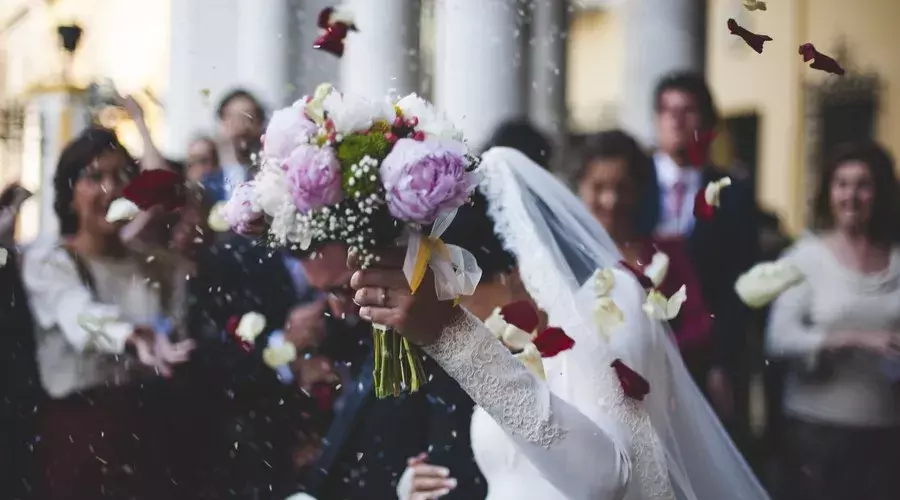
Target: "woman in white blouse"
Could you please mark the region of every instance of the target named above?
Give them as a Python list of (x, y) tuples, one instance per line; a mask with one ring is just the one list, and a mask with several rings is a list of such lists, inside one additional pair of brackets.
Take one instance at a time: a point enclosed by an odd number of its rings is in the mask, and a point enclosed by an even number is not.
[(38, 242), (24, 257), (23, 277), (35, 317), (38, 364), (42, 383), (52, 400), (41, 411), (39, 451), (43, 461), (44, 498), (163, 498), (170, 481), (164, 470), (166, 456), (160, 456), (161, 435), (154, 428), (153, 405), (147, 404), (142, 382), (159, 375), (170, 376), (174, 366), (187, 360), (193, 345), (190, 341), (173, 343), (157, 326), (165, 311), (156, 282), (151, 278), (150, 265), (127, 251), (119, 236), (119, 225), (106, 222), (105, 213), (133, 172), (135, 164), (113, 133), (105, 129), (91, 128), (72, 141), (61, 154), (54, 183), (56, 212), (60, 223), (61, 240)]
[(774, 304), (767, 333), (768, 352), (795, 362), (786, 382), (784, 407), (789, 421), (786, 446), (785, 497), (794, 500), (838, 500), (853, 499), (884, 500), (900, 498), (900, 399), (898, 395), (900, 340), (900, 247), (898, 243), (898, 189), (893, 162), (885, 150), (874, 144), (852, 145), (840, 150), (823, 173), (815, 208), (818, 234), (802, 238), (785, 257), (802, 272), (804, 281), (781, 295)]

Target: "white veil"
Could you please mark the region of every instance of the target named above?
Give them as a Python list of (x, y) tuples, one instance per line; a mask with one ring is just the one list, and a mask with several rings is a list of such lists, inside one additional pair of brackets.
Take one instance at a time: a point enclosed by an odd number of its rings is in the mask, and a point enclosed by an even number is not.
[(569, 189), (552, 175), (517, 151), (509, 148), (494, 148), (483, 154), (481, 168), (484, 176), (480, 187), (488, 201), (488, 212), (506, 249), (515, 255), (523, 282), (534, 300), (548, 314), (551, 324), (564, 328), (576, 341), (575, 349), (579, 354), (567, 368), (566, 385), (586, 385), (585, 372), (597, 371), (597, 365), (610, 357), (620, 358), (650, 382), (651, 390), (644, 403), (663, 449), (670, 482), (679, 500), (757, 500), (769, 498), (732, 442), (685, 368), (667, 324), (648, 319), (641, 309), (645, 294), (635, 282), (631, 292), (615, 299), (627, 319), (608, 344), (592, 325), (593, 283), (589, 279), (596, 269), (614, 267), (622, 257), (607, 233)]

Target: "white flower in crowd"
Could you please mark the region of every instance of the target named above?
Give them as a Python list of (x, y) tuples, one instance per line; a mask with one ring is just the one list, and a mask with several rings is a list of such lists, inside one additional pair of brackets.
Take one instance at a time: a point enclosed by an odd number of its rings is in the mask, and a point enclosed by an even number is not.
[(141, 212), (140, 208), (133, 202), (125, 198), (118, 198), (111, 202), (106, 215), (106, 220), (111, 223), (131, 220)]
[(781, 259), (777, 261), (758, 264), (739, 277), (735, 285), (735, 290), (743, 302), (751, 308), (760, 308), (766, 306), (787, 289), (803, 281), (803, 274), (798, 268), (786, 259)]
[(596, 300), (594, 310), (594, 319), (599, 328), (601, 333), (608, 339), (616, 328), (623, 323), (625, 319), (624, 314), (611, 297), (600, 297)]
[(606, 268), (595, 271), (593, 278), (595, 285), (594, 287), (595, 297), (605, 297), (610, 293), (615, 285), (615, 277), (611, 269)]
[(293, 205), (288, 185), (286, 174), (280, 165), (275, 165), (271, 163), (267, 163), (253, 181), (251, 181), (255, 195), (254, 199), (255, 209), (261, 211), (271, 217), (275, 217), (278, 212), (281, 211), (284, 205)]
[(8, 251), (4, 248), (0, 248), (0, 267), (2, 267), (6, 265), (8, 261)]
[(231, 229), (229, 223), (224, 216), (224, 212), (227, 202), (223, 201), (217, 202), (211, 209), (207, 221), (209, 228), (216, 232), (226, 232)]
[(245, 341), (252, 344), (255, 340), (264, 330), (266, 326), (266, 317), (257, 312), (249, 312), (242, 316), (235, 331), (236, 335)]
[(514, 355), (514, 357), (527, 367), (530, 371), (542, 379), (546, 379), (546, 378), (541, 355), (535, 345), (529, 342), (529, 343), (525, 345), (521, 352)]
[(500, 308), (496, 308), (491, 315), (485, 322), (486, 327), (511, 350), (516, 351), (523, 350), (526, 346), (531, 344), (532, 338), (531, 334), (511, 324), (507, 323), (502, 314)]
[(655, 252), (650, 262), (644, 269), (644, 273), (652, 282), (655, 287), (659, 287), (664, 280), (669, 268), (670, 259), (664, 252)]
[(396, 112), (391, 102), (386, 99), (378, 101), (373, 101), (359, 96), (343, 95), (337, 92), (332, 92), (323, 100), (323, 106), (329, 120), (333, 123), (335, 132), (343, 137), (356, 132), (363, 132), (369, 130), (376, 121), (384, 121), (391, 125), (396, 117)]
[(295, 346), (289, 342), (285, 342), (275, 346), (269, 346), (264, 349), (262, 356), (266, 365), (274, 369), (289, 364), (297, 359), (297, 351)]
[(707, 204), (711, 207), (720, 207), (720, 196), (722, 189), (731, 185), (733, 181), (728, 177), (722, 177), (721, 179), (708, 183), (704, 191), (704, 197)]
[(447, 139), (462, 141), (464, 135), (449, 119), (432, 104), (413, 93), (404, 97), (397, 102), (397, 106), (400, 110), (405, 120), (415, 118), (417, 122), (415, 129), (424, 133), (426, 138)]
[(652, 319), (663, 320), (667, 321), (675, 318), (678, 314), (687, 297), (686, 292), (686, 287), (683, 286), (668, 299), (662, 293), (655, 289), (651, 290), (648, 294), (643, 307), (644, 312)]

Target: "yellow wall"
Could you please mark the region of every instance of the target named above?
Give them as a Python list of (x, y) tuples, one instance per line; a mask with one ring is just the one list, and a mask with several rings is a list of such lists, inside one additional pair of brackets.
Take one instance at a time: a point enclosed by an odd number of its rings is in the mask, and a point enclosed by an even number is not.
[(588, 132), (615, 126), (615, 116), (605, 116), (605, 110), (615, 110), (622, 95), (622, 73), (624, 66), (624, 47), (621, 41), (623, 37), (621, 16), (616, 16), (614, 11), (594, 11), (581, 11), (573, 18), (569, 35), (567, 75), (567, 106), (570, 112), (569, 127), (572, 132)]
[[(708, 76), (724, 116), (755, 110), (761, 116), (758, 198), (765, 207), (777, 210), (791, 231), (795, 232), (805, 227), (804, 214), (807, 201), (804, 196), (804, 159), (801, 82), (820, 82), (825, 78), (840, 78), (804, 67), (798, 48), (801, 43), (813, 42), (820, 51), (833, 54), (841, 38), (845, 40), (852, 61), (847, 69), (857, 68), (861, 73), (876, 69), (883, 83), (876, 134), (878, 139), (896, 154), (900, 151), (900, 62), (900, 50), (896, 44), (896, 23), (900, 18), (900, 3), (895, 0), (858, 0), (851, 2), (836, 0), (810, 0), (770, 1), (766, 12), (747, 12), (736, 2), (710, 0), (708, 24)], [(743, 26), (754, 32), (771, 36), (774, 40), (766, 44), (763, 55), (756, 54), (739, 39), (729, 34), (725, 24), (729, 17), (734, 17)]]

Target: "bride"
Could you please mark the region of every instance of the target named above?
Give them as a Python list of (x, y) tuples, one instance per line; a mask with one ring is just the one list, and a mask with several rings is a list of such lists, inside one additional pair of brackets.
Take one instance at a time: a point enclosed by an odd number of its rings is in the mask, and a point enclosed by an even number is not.
[[(602, 228), (562, 183), (516, 150), (497, 147), (484, 154), (481, 167), (484, 177), (473, 205), (463, 207), (443, 239), (473, 251), (485, 273), (474, 296), (463, 298), (463, 309), (435, 299), (432, 286), (425, 285), (412, 297), (402, 269), (402, 257), (386, 256), (378, 269), (357, 270), (352, 281), (363, 317), (392, 326), (421, 347), (466, 390), (478, 406), (472, 420), (472, 445), (477, 463), (488, 481), (488, 499), (560, 500), (655, 499), (702, 500), (752, 500), (768, 498), (688, 375), (665, 324), (649, 318), (641, 309), (647, 295), (634, 277), (616, 265), (623, 258)], [(562, 328), (575, 342), (573, 348), (542, 360), (546, 383), (520, 363), (483, 323), (495, 308), (525, 297), (547, 314), (546, 323)], [(397, 489), (401, 500), (437, 499), (453, 490), (452, 471), (427, 463), (424, 455), (413, 458)], [(609, 294), (625, 321), (604, 334), (594, 320), (596, 280), (590, 278), (598, 269), (606, 269), (614, 284)], [(627, 396), (612, 364), (619, 360), (650, 383), (647, 397)]]

